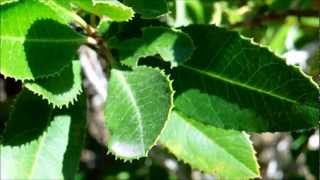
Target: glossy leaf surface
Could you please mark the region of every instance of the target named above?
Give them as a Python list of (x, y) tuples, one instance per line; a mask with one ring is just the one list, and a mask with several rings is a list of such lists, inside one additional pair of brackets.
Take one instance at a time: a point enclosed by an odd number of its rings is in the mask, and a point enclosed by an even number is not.
[[(187, 116), (200, 121), (206, 124), (210, 124), (220, 128), (254, 131), (286, 131), (306, 128), (310, 128), (316, 125), (319, 120), (320, 111), (317, 101), (319, 90), (316, 84), (299, 70), (295, 67), (286, 65), (284, 60), (276, 56), (264, 47), (260, 47), (241, 37), (236, 33), (218, 27), (197, 25), (184, 28), (183, 31), (189, 34), (194, 41), (197, 49), (190, 60), (185, 64), (175, 69), (173, 74), (174, 80), (174, 87), (176, 91), (175, 107)], [(205, 43), (202, 39), (206, 39)]]

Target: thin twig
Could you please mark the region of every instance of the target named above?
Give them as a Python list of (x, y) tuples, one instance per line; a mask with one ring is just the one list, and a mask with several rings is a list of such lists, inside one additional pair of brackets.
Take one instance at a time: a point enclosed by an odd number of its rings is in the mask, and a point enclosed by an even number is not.
[(249, 27), (258, 26), (271, 21), (277, 21), (282, 20), (289, 16), (304, 17), (320, 17), (320, 11), (314, 10), (286, 10), (288, 11), (278, 12), (271, 12), (254, 17), (255, 18), (244, 20), (246, 21), (236, 23), (230, 26), (231, 28), (235, 28), (244, 26)]

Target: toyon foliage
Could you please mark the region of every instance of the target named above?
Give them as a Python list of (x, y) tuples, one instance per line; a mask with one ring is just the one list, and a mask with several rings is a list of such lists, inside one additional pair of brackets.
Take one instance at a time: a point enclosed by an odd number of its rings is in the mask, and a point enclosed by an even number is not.
[[(260, 177), (259, 167), (251, 141), (247, 132), (264, 132), (291, 131), (311, 128), (317, 125), (320, 114), (318, 101), (319, 87), (305, 74), (296, 67), (287, 65), (283, 59), (277, 56), (268, 49), (232, 31), (212, 25), (192, 25), (174, 28), (166, 24), (143, 24), (135, 27), (132, 22), (134, 16), (150, 21), (168, 12), (167, 2), (163, 0), (125, 0), (121, 2), (114, 0), (0, 0), (0, 74), (23, 82), (23, 89), (16, 99), (4, 131), (1, 143), (1, 179), (73, 179), (77, 170), (86, 132), (87, 116), (86, 92), (83, 87), (84, 79), (78, 50), (81, 45), (94, 46), (98, 54), (106, 54), (107, 99), (103, 109), (106, 128), (110, 134), (105, 143), (113, 155), (124, 160), (132, 160), (147, 156), (150, 149), (157, 144), (165, 147), (179, 159), (189, 164), (194, 168), (216, 176), (222, 179), (248, 179)], [(97, 27), (87, 24), (87, 18), (79, 15), (79, 10), (101, 20)]]

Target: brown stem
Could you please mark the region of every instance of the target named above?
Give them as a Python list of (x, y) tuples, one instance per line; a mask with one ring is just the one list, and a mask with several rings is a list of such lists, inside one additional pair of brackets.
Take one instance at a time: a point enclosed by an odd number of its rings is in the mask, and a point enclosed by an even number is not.
[(98, 54), (102, 57), (100, 60), (101, 65), (103, 69), (107, 74), (107, 77), (109, 77), (109, 72), (111, 68), (111, 64), (115, 63), (114, 62), (114, 59), (111, 53), (109, 48), (108, 48), (107, 44), (101, 36), (97, 33), (96, 29), (89, 25), (85, 30), (85, 31), (90, 38), (94, 39), (95, 42), (93, 44), (89, 42), (87, 42), (87, 45), (92, 48), (95, 49)]
[[(102, 99), (103, 96), (99, 96), (99, 92), (96, 87), (95, 83), (89, 81), (89, 73), (86, 74), (88, 75), (84, 77), (89, 83), (86, 84), (86, 91), (88, 99), (88, 110), (89, 128), (89, 132), (93, 138), (97, 140), (97, 142), (103, 145), (106, 143), (110, 135), (104, 123), (104, 119), (103, 110), (105, 103), (105, 99)], [(84, 29), (88, 37), (87, 45), (88, 49), (85, 51), (89, 51), (91, 50), (95, 52), (97, 56), (94, 56), (98, 62), (99, 66), (101, 67), (104, 72), (105, 80), (108, 85), (108, 80), (110, 76), (111, 64), (113, 60), (113, 57), (109, 49), (101, 36), (97, 33), (96, 29), (89, 25)], [(99, 102), (97, 105), (97, 98), (101, 100)], [(98, 64), (93, 62), (93, 58), (90, 63)], [(107, 84), (106, 87), (107, 89)]]

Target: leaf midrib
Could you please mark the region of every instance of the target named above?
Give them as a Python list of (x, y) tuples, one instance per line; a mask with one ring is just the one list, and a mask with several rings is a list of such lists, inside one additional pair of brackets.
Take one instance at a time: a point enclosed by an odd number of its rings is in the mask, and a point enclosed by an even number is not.
[(271, 92), (272, 91), (266, 91), (253, 86), (236, 81), (229, 78), (223, 77), (217, 74), (216, 74), (199, 69), (186, 65), (181, 65), (181, 67), (191, 70), (202, 75), (209, 76), (209, 77), (217, 79), (221, 81), (227, 82), (230, 84), (247, 89), (251, 91), (255, 91), (272, 97), (294, 104), (298, 104), (298, 101), (282, 96)]
[(120, 83), (123, 84), (124, 88), (124, 89), (127, 93), (130, 100), (133, 105), (135, 111), (137, 115), (138, 125), (140, 133), (140, 137), (142, 145), (143, 145), (143, 149), (145, 149), (144, 140), (143, 127), (142, 116), (139, 108), (138, 105), (137, 101), (135, 100), (135, 96), (132, 92), (132, 89), (130, 85), (127, 81), (125, 77), (122, 72), (116, 72), (117, 76)]
[[(224, 149), (221, 145), (215, 142), (210, 136), (203, 132), (199, 128), (195, 126), (187, 120), (185, 120), (186, 124), (187, 124), (191, 127), (195, 129), (205, 137), (210, 142), (211, 142), (218, 148), (225, 152), (233, 159), (240, 164), (246, 169), (250, 171), (254, 176), (258, 175), (254, 171), (245, 165), (240, 161), (232, 154), (228, 151)], [(183, 112), (175, 110), (173, 111), (176, 113), (184, 119), (189, 119), (196, 122), (200, 122), (192, 118), (186, 116)]]

